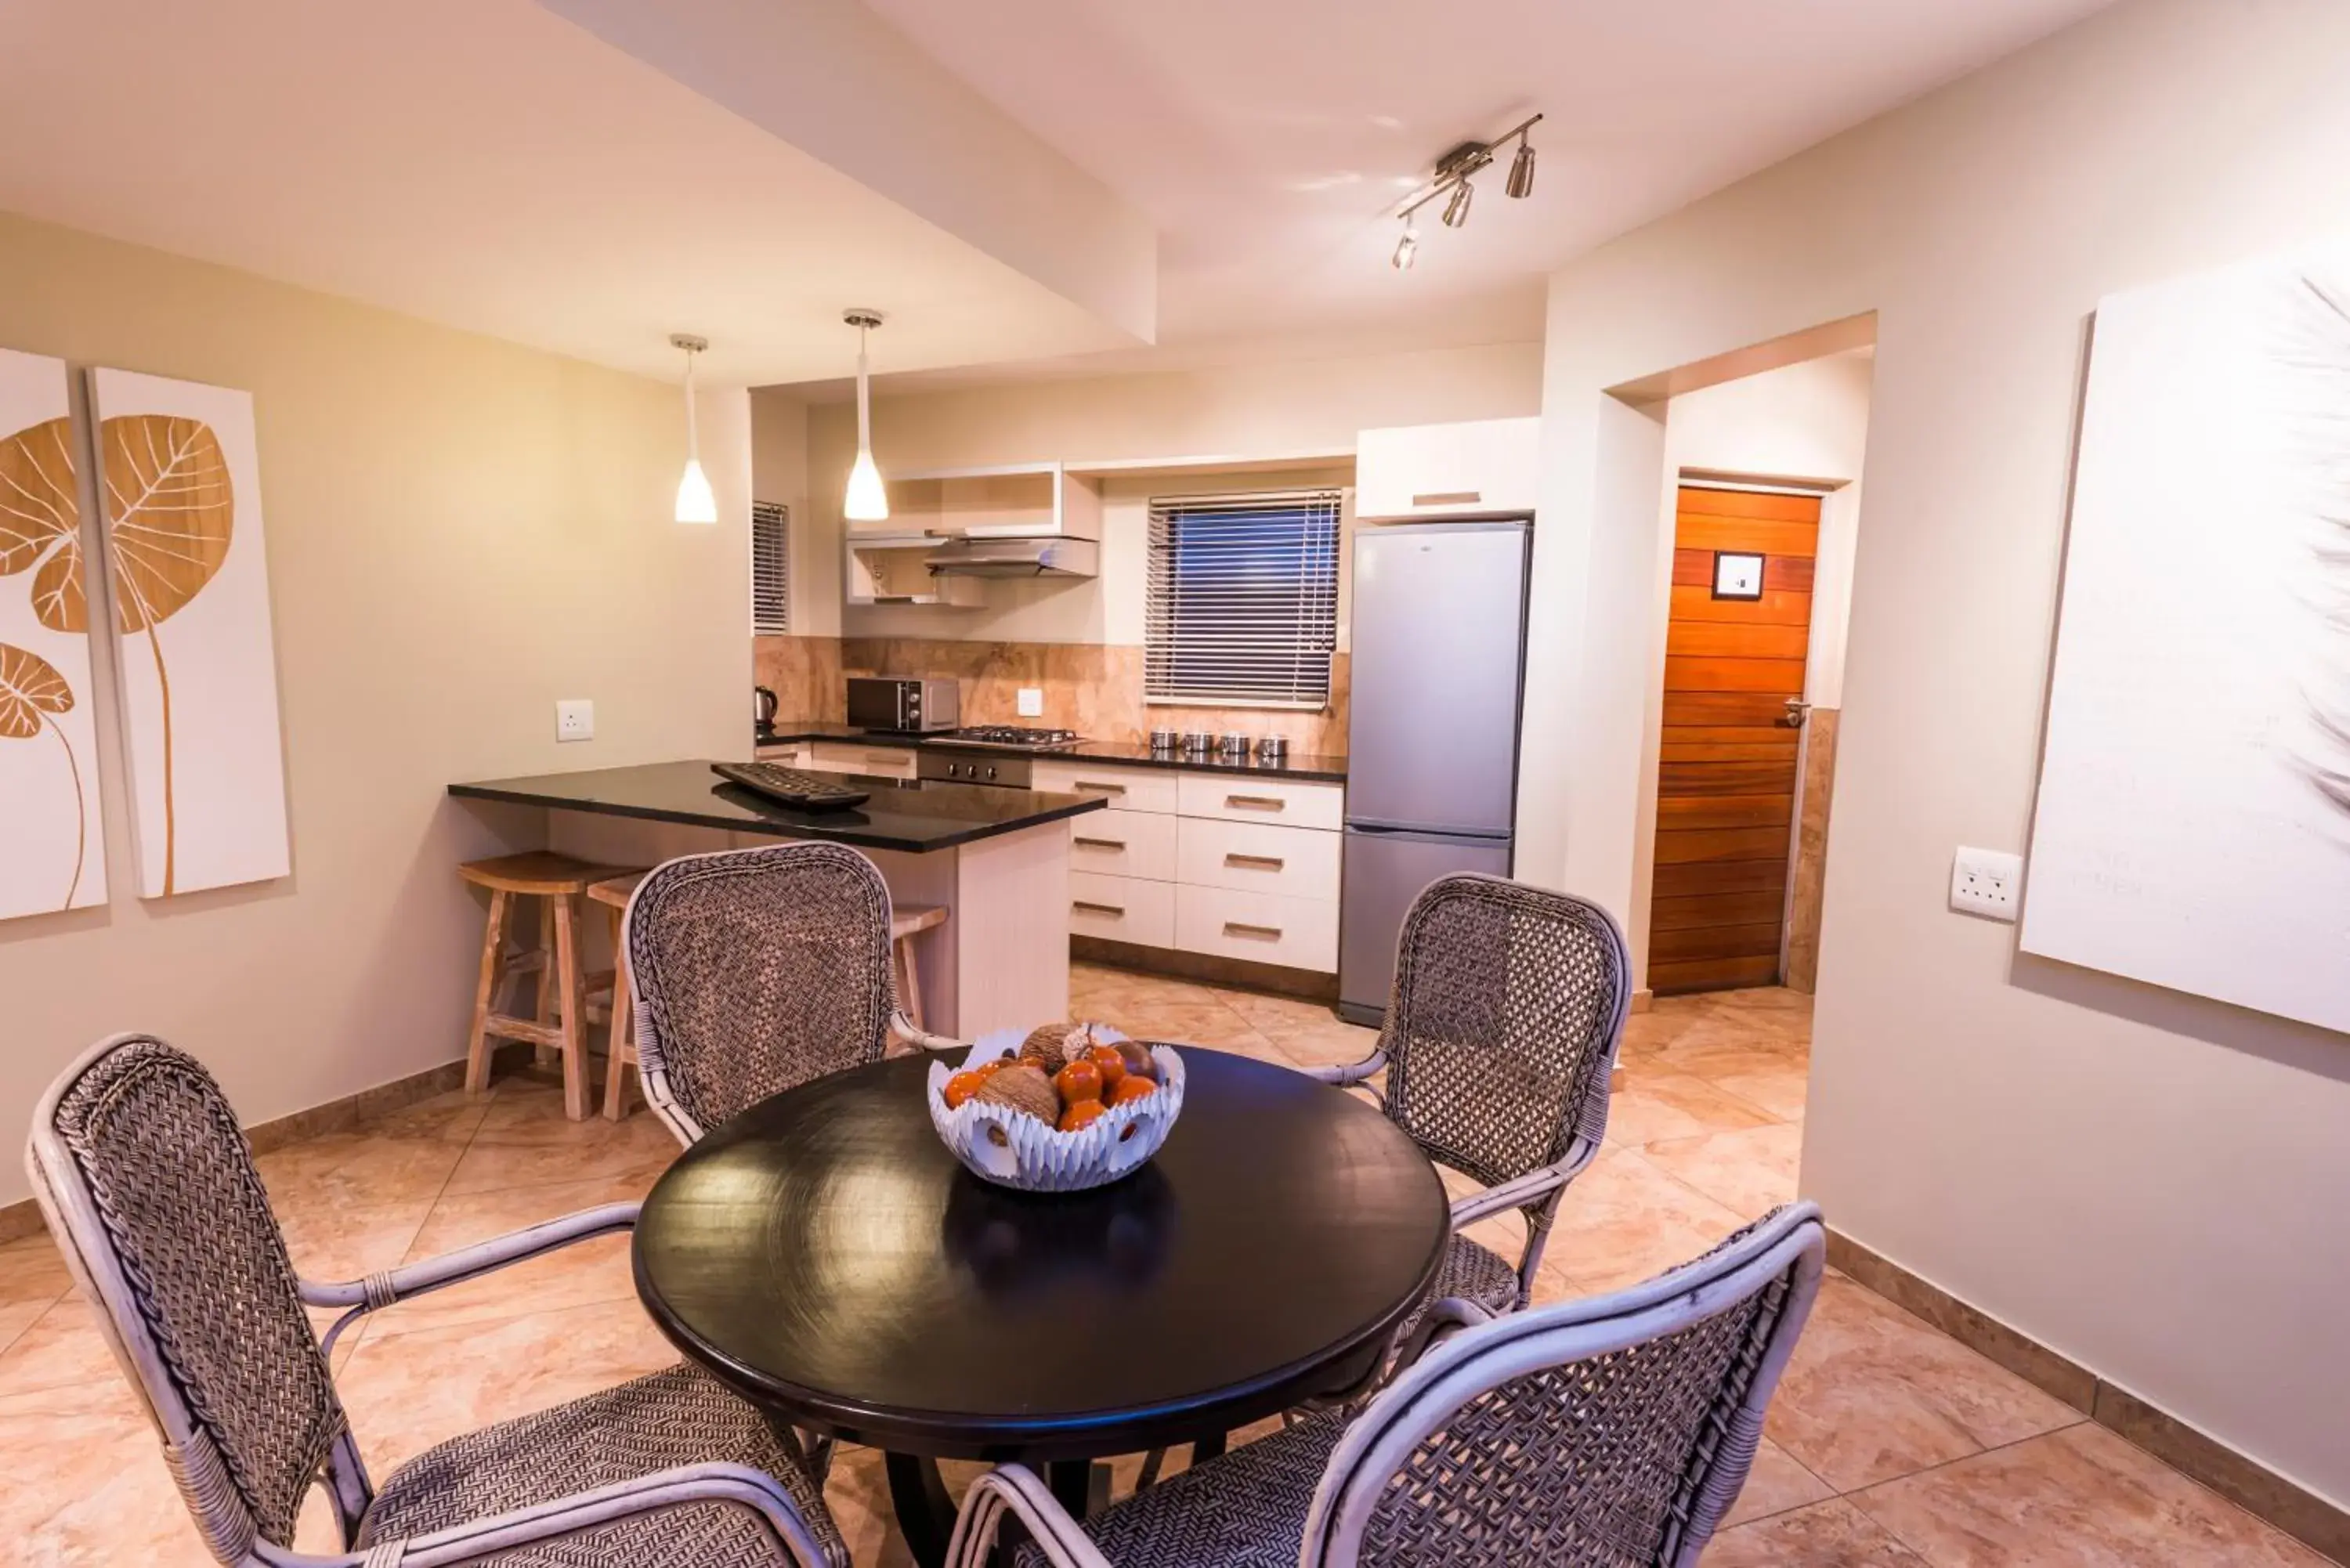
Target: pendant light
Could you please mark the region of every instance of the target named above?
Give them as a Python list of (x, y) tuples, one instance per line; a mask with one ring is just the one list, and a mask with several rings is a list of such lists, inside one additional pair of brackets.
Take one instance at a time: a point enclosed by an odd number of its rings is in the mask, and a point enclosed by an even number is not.
[(681, 524), (712, 524), (717, 522), (717, 510), (713, 489), (699, 461), (693, 366), (695, 355), (708, 348), (707, 339), (695, 336), (677, 333), (671, 337), (671, 344), (686, 355), (684, 390), (687, 418), (688, 461), (677, 490), (674, 519)]
[(889, 514), (887, 492), (871, 452), (869, 426), (869, 392), (867, 343), (868, 330), (880, 326), (885, 318), (878, 310), (852, 309), (844, 314), (844, 321), (860, 331), (857, 371), (858, 450), (847, 483), (842, 512), (848, 520), (860, 522), (886, 520)]

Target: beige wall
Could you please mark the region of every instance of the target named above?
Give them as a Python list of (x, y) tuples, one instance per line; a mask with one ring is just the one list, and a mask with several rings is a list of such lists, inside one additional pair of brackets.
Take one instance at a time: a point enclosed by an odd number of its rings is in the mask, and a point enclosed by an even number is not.
[[(1541, 406), (1542, 349), (1536, 343), (1073, 380), (1029, 380), (901, 397), (876, 397), (871, 416), (875, 452), (884, 472), (1035, 461), (1094, 462), (1217, 455), (1259, 461), (1295, 454), (1352, 454), (1357, 431), (1366, 427), (1534, 414)], [(839, 498), (856, 442), (853, 404), (826, 404), (808, 410), (809, 529), (795, 548), (794, 566), (825, 599), (805, 628), (811, 634), (1139, 644), (1142, 639), (1143, 524), (1149, 497), (1197, 486), (1197, 479), (1115, 480), (1107, 484), (1101, 576), (1091, 583), (987, 585), (987, 607), (964, 611), (878, 606), (847, 610), (844, 626), (825, 624), (825, 608), (839, 605)], [(1216, 479), (1218, 488), (1347, 482), (1350, 465)], [(770, 409), (763, 391), (758, 406), (763, 424)]]
[(1858, 548), (1803, 1187), (1855, 1238), (2337, 1502), (2349, 1502), (2350, 1238), (2350, 1039), (2019, 955), (2012, 928), (1950, 914), (1944, 902), (1954, 845), (2025, 847), (2062, 547), (2071, 441), (2089, 315), (2103, 294), (2307, 241), (2349, 228), (2350, 10), (2331, 0), (2139, 0), (1612, 244), (1553, 275), (1544, 388), (1545, 506), (1536, 545), (1534, 661), (1523, 794), (1522, 868), (1626, 908), (1630, 892), (1645, 694), (1609, 671), (1621, 649), (1648, 647), (1661, 469), (1656, 425), (1604, 389), (1825, 322), (1877, 311), (1877, 353), (1867, 457), (1868, 518)]
[[(702, 451), (728, 524), (691, 529), (670, 520), (684, 447), (678, 389), (130, 246), (0, 215), (0, 345), (251, 390), (255, 402), (293, 836), (294, 876), (282, 881), (147, 904), (134, 897), (120, 757), (103, 680), (99, 732), (113, 897), (106, 909), (0, 924), (0, 1136), (18, 1147), (36, 1098), (60, 1067), (92, 1039), (114, 1030), (154, 1031), (206, 1060), (248, 1121), (320, 1104), (462, 1054), (482, 914), (451, 867), (503, 846), (488, 820), (442, 796), (449, 781), (739, 751), (750, 675), (744, 521), (749, 484), (749, 402), (741, 392), (703, 394)], [(597, 740), (557, 747), (552, 703), (576, 696), (597, 702)], [(0, 1202), (25, 1193), (15, 1159), (0, 1162)]]

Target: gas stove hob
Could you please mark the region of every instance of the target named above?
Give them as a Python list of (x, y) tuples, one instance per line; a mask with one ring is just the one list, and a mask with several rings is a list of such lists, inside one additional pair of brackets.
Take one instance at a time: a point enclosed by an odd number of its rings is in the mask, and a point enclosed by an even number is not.
[(964, 726), (950, 732), (923, 737), (926, 744), (999, 747), (1035, 753), (1051, 753), (1074, 749), (1081, 740), (1075, 732), (1064, 729), (1045, 729), (1000, 725)]

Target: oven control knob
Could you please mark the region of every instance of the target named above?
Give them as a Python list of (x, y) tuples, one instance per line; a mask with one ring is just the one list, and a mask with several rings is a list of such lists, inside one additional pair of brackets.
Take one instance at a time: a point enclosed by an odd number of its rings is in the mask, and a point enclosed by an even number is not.
[(986, 769), (986, 777), (992, 780), (997, 776), (997, 769), (992, 765)]

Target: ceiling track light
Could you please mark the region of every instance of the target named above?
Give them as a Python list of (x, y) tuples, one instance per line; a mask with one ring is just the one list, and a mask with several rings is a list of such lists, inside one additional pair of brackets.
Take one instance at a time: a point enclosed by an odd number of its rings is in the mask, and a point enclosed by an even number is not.
[(856, 308), (844, 312), (844, 323), (858, 329), (859, 340), (857, 370), (858, 449), (844, 493), (843, 515), (855, 522), (882, 521), (890, 516), (886, 488), (871, 452), (869, 427), (869, 390), (867, 337), (870, 330), (882, 325), (885, 317), (877, 310)]
[(1525, 199), (1534, 190), (1535, 169), (1535, 152), (1522, 131), (1517, 149), (1505, 180), (1505, 193), (1512, 199)]
[(1531, 194), (1534, 182), (1535, 153), (1528, 139), (1532, 128), (1544, 118), (1538, 112), (1501, 133), (1491, 141), (1467, 141), (1450, 150), (1437, 161), (1429, 184), (1395, 209), (1405, 228), (1390, 260), (1396, 270), (1409, 270), (1417, 257), (1418, 232), (1412, 219), (1419, 209), (1444, 197), (1441, 221), (1446, 227), (1463, 228), (1471, 214), (1474, 192), (1471, 179), (1494, 162), (1497, 150), (1515, 137), (1518, 145), (1505, 176), (1504, 190), (1509, 197), (1520, 200)]
[(1457, 229), (1464, 225), (1468, 218), (1473, 195), (1473, 185), (1465, 178), (1459, 181), (1453, 187), (1441, 216), (1441, 220), (1445, 226)]
[(1391, 258), (1391, 265), (1398, 270), (1409, 270), (1414, 264), (1419, 243), (1417, 227), (1407, 217), (1403, 233), (1397, 244)]
[(698, 336), (673, 333), (669, 341), (686, 355), (684, 393), (687, 418), (688, 460), (676, 493), (674, 518), (680, 524), (710, 524), (717, 523), (717, 510), (713, 489), (699, 461), (697, 417), (693, 371), (695, 356), (708, 349), (708, 340)]

